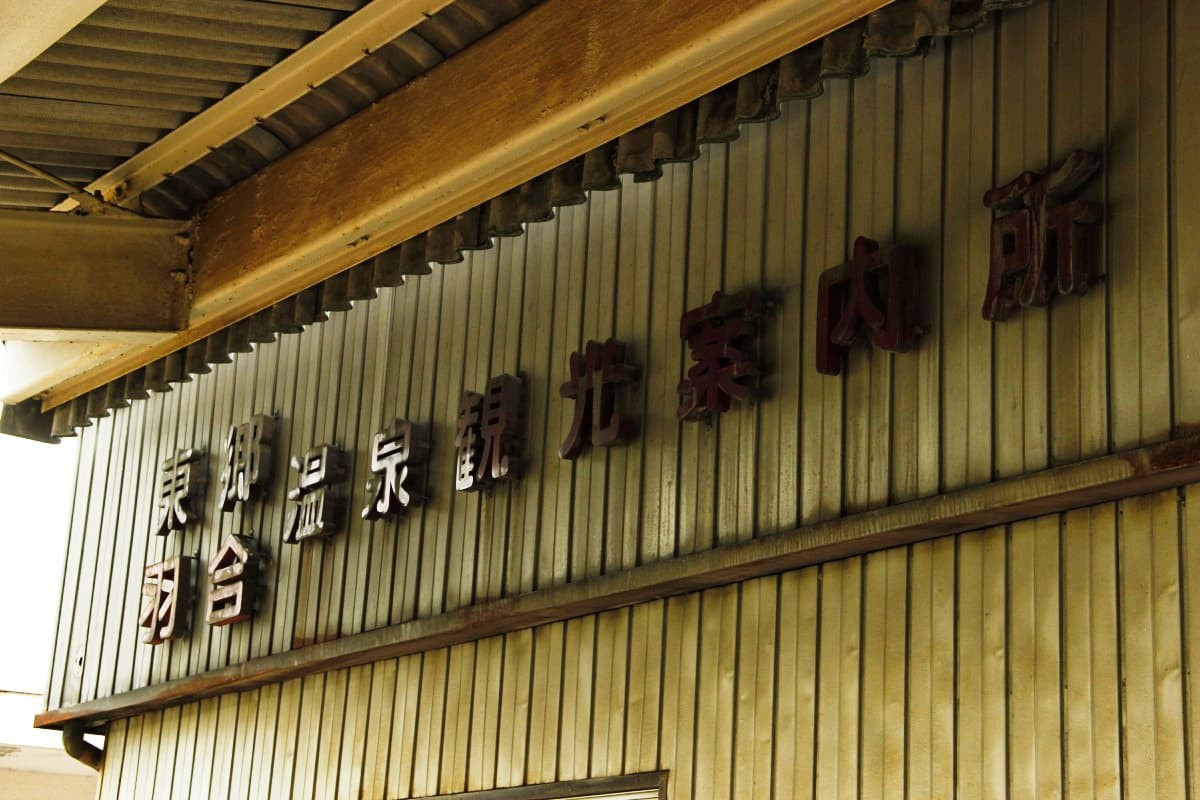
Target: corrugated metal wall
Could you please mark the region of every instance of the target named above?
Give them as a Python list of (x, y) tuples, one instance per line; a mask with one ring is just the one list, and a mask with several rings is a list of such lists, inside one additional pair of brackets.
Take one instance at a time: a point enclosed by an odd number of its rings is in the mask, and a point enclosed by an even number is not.
[(166, 797), (408, 797), (662, 769), (669, 770), (671, 800), (690, 798), (1182, 798), (1199, 796), (1196, 739), (1200, 628), (1200, 490), (1196, 486), (844, 560), (776, 576), (214, 699), (112, 723), (101, 796)]
[[(509, 594), (571, 581), (844, 514), (1155, 441), (1200, 424), (1200, 272), (1196, 262), (1200, 192), (1181, 176), (1197, 173), (1200, 126), (1183, 124), (1200, 104), (1200, 9), (1189, 3), (1058, 0), (1013, 13), (918, 60), (879, 60), (864, 79), (832, 83), (822, 98), (789, 105), (776, 123), (750, 126), (730, 145), (710, 146), (696, 163), (668, 165), (664, 179), (602, 194), (483, 252), (245, 355), (167, 393), (120, 410), (84, 432), (49, 704), (55, 707)], [(993, 326), (979, 315), (987, 276), (990, 213), (980, 203), (983, 192), (1028, 168), (1042, 168), (1080, 145), (1105, 151), (1106, 169), (1087, 191), (1107, 206), (1104, 243), (1108, 279), (1089, 293)], [(914, 354), (854, 351), (845, 378), (821, 376), (812, 367), (816, 289), (819, 272), (842, 261), (855, 235), (919, 246), (926, 275), (922, 289), (931, 332)], [(705, 302), (716, 288), (763, 287), (779, 302), (762, 341), (764, 400), (708, 427), (675, 421), (676, 385), (687, 364), (677, 329), (681, 312)], [(140, 644), (136, 618), (142, 565), (179, 552), (207, 560), (230, 531), (256, 534), (272, 554), (261, 612), (253, 622), (217, 630), (197, 621), (192, 637), (157, 648)], [(212, 485), (229, 423), (272, 410), (281, 414), (276, 477), (266, 502), (222, 515), (209, 488), (203, 523), (163, 540), (150, 535), (158, 464), (181, 446), (207, 450)], [(632, 446), (591, 453), (573, 465), (555, 456), (573, 409), (557, 396), (571, 353), (590, 337), (625, 339), (645, 375), (633, 395), (642, 430)], [(486, 495), (453, 493), (453, 427), (459, 394), (504, 371), (525, 375), (530, 405), (527, 478)], [(396, 415), (433, 424), (432, 502), (400, 523), (362, 524), (369, 437)], [(287, 456), (328, 440), (352, 449), (352, 525), (335, 538), (298, 547), (282, 545)]]

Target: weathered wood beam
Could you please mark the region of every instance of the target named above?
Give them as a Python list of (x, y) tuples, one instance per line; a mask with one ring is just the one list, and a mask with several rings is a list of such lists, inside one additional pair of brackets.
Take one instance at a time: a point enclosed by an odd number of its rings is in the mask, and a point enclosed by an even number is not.
[(1195, 436), (820, 523), (734, 545), (659, 562), (616, 573), (465, 608), (256, 659), (228, 667), (37, 715), (34, 726), (56, 728), (73, 720), (83, 720), (90, 726), (200, 699), (333, 670), (431, 650), (671, 596), (689, 593), (877, 550), (1041, 516), (1200, 482), (1200, 438)]
[(156, 346), (137, 348), (48, 389), (45, 399), (49, 409), (337, 273), (886, 5), (890, 0), (628, 0), (547, 0), (428, 73), (217, 197), (201, 211), (196, 255), (196, 295), (189, 329)]
[(6, 339), (39, 338), (61, 331), (92, 332), (109, 332), (119, 341), (121, 331), (178, 331), (185, 325), (188, 312), (188, 284), (191, 231), (190, 223), (129, 217), (79, 216), (41, 212), (0, 211), (0, 335)]

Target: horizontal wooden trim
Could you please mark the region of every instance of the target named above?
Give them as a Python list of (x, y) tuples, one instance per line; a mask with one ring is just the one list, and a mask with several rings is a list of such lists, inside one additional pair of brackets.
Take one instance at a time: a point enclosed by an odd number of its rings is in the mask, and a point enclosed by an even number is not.
[(426, 797), (417, 800), (570, 800), (574, 798), (591, 798), (609, 795), (621, 796), (640, 792), (657, 791), (659, 797), (666, 799), (667, 793), (668, 771), (595, 778), (494, 789)]
[(900, 545), (970, 531), (1200, 482), (1200, 437), (1189, 437), (862, 513), (679, 558), (648, 564), (634, 569), (486, 603), (247, 661), (241, 664), (47, 712), (36, 716), (35, 727), (58, 728), (70, 720), (84, 720), (89, 726), (218, 695), (323, 672), (431, 650), (671, 596), (689, 593)]
[(476, 44), (218, 196), (200, 211), (195, 259), (195, 297), (188, 329), (152, 346), (130, 348), (78, 375), (63, 376), (43, 394), (44, 408), (53, 408), (206, 336), (390, 248), (888, 4), (887, 0), (626, 0), (546, 0)]

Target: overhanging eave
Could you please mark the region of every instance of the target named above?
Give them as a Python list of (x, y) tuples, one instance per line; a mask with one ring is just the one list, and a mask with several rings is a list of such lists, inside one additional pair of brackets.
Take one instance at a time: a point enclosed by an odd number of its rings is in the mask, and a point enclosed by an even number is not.
[(649, 5), (633, 0), (548, 0), (435, 69), (222, 194), (200, 211), (195, 259), (196, 292), (189, 328), (150, 346), (133, 346), (83, 372), (41, 387), (45, 407), (52, 408), (201, 339), (457, 215), (888, 4), (885, 0), (720, 0), (699, 4), (686, 0), (669, 0)]

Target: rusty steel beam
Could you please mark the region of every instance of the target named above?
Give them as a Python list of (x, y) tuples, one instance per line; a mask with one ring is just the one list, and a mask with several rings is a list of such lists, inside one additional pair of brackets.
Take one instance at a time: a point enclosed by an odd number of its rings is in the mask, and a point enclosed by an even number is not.
[(1200, 482), (1200, 437), (1190, 437), (896, 505), (616, 573), (486, 603), (251, 660), (244, 663), (42, 713), (35, 718), (36, 727), (57, 728), (77, 720), (91, 726), (197, 700), (315, 674), (436, 649), (666, 597), (698, 591), (887, 548), (1013, 522)]
[(0, 338), (21, 340), (60, 336), (64, 330), (92, 339), (98, 333), (120, 341), (122, 332), (172, 332), (184, 328), (189, 310), (189, 257), (192, 241), (190, 223), (129, 217), (80, 216), (42, 212), (0, 211)]

